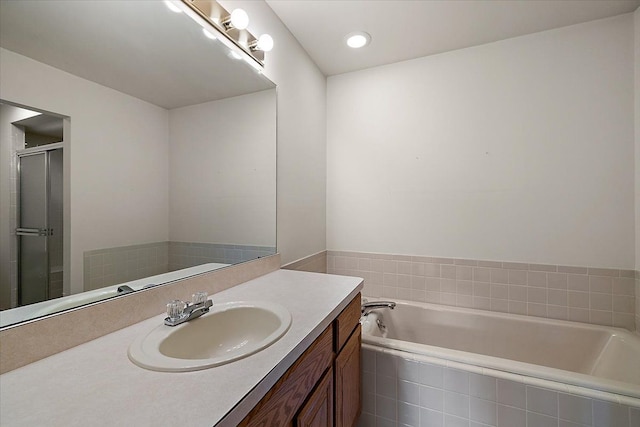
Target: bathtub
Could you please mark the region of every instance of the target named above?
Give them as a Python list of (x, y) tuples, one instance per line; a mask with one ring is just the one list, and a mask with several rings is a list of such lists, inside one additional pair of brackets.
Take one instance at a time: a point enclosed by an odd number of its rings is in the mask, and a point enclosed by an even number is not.
[[(370, 314), (363, 326), (363, 375), (365, 392), (375, 390), (373, 399), (378, 399), (378, 406), (387, 408), (387, 417), (393, 421), (389, 399), (396, 399), (396, 422), (407, 425), (418, 425), (402, 419), (401, 408), (409, 411), (414, 403), (422, 416), (425, 411), (442, 411), (442, 417), (453, 416), (474, 421), (469, 399), (494, 405), (484, 406), (490, 419), (481, 421), (487, 425), (495, 425), (501, 406), (500, 387), (522, 387), (524, 401), (512, 405), (509, 395), (516, 392), (503, 392), (504, 408), (521, 411), (528, 425), (543, 425), (542, 421), (528, 417), (552, 417), (562, 421), (562, 398), (559, 405), (558, 392), (577, 399), (584, 398), (590, 409), (575, 416), (587, 426), (586, 417), (596, 425), (618, 425), (614, 419), (596, 424), (597, 413), (604, 411), (606, 418), (615, 410), (626, 411), (627, 422), (620, 421), (620, 425), (634, 425), (640, 412), (640, 335), (616, 328), (430, 304), (395, 300), (398, 304), (394, 310), (382, 309)], [(403, 402), (400, 395), (412, 396), (398, 388), (402, 385), (426, 387), (427, 396), (442, 390), (442, 396), (433, 402), (423, 399), (421, 390), (415, 402)], [(401, 368), (403, 363), (423, 364), (427, 372), (436, 372), (435, 380), (419, 373), (419, 378), (403, 376), (403, 372), (417, 372), (417, 366)], [(446, 402), (447, 394), (464, 399), (459, 413), (448, 414)], [(539, 404), (540, 399), (529, 402), (529, 398), (539, 392), (548, 397), (549, 406), (532, 412), (529, 406)], [(486, 393), (473, 397), (473, 379), (493, 384)], [(394, 386), (384, 387), (385, 378), (398, 374), (396, 394), (390, 391)], [(467, 385), (452, 391), (447, 385), (447, 375), (466, 379), (449, 382)], [(365, 403), (364, 413), (375, 412), (375, 403)], [(606, 402), (616, 405), (608, 409), (602, 409), (597, 402)], [(375, 325), (377, 318), (387, 327), (384, 333)], [(398, 366), (395, 372), (387, 366)], [(439, 374), (445, 379), (436, 380)]]

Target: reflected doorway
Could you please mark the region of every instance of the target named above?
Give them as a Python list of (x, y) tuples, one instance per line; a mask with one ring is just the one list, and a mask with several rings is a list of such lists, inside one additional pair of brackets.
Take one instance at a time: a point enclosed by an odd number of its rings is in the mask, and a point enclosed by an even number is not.
[[(2, 257), (2, 275), (0, 295), (2, 309), (26, 305), (62, 296), (64, 279), (64, 229), (64, 192), (63, 187), (64, 163), (64, 119), (60, 116), (43, 113), (23, 107), (0, 102), (3, 162), (2, 166), (9, 166), (2, 174), (5, 185), (9, 182), (10, 201), (3, 209), (3, 215), (9, 222), (10, 235), (2, 235), (2, 245), (7, 245), (9, 250)], [(5, 273), (11, 271), (9, 278)]]

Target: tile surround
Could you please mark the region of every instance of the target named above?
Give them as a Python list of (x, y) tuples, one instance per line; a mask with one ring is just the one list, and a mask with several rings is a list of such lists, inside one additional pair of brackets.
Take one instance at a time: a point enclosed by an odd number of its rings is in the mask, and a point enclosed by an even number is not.
[(544, 426), (565, 427), (636, 427), (640, 418), (640, 408), (563, 392), (445, 366), (407, 359), (396, 355), (363, 348), (362, 355), (362, 395), (363, 409), (359, 427), (389, 426), (400, 427), (479, 426), (510, 427)]
[(366, 281), (363, 295), (434, 303), (502, 312), (620, 327), (632, 330), (640, 329), (640, 276), (636, 271), (630, 270), (507, 262), (352, 252), (327, 251), (327, 273), (363, 277)]
[(235, 264), (275, 254), (275, 247), (184, 242), (165, 241), (145, 244), (110, 248), (88, 251), (84, 253), (84, 278), (85, 290), (91, 290), (122, 283), (138, 279), (207, 263)]
[(284, 269), (302, 271), (320, 273), (327, 273), (327, 255), (326, 251), (322, 251), (315, 254), (284, 265), (280, 268)]

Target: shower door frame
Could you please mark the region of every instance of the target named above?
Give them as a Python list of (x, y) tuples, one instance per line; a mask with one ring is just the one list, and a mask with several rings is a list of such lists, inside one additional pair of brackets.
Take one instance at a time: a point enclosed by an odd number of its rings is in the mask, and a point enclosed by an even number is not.
[[(17, 268), (17, 300), (18, 306), (23, 306), (22, 271), (23, 266), (22, 259), (22, 238), (31, 236), (40, 237), (45, 237), (46, 265), (47, 278), (46, 289), (46, 297), (43, 301), (50, 301), (51, 287), (51, 261), (50, 244), (49, 240), (51, 235), (50, 222), (50, 207), (51, 185), (49, 151), (61, 149), (63, 158), (63, 174), (65, 169), (65, 146), (64, 142), (59, 142), (16, 151), (17, 160), (16, 169), (18, 179), (16, 182), (18, 190), (17, 210), (16, 211), (18, 227), (16, 227), (17, 249), (17, 259), (18, 263)], [(21, 223), (22, 192), (21, 185), (21, 162), (23, 157), (39, 155), (46, 155), (45, 168), (46, 182), (44, 191), (46, 200), (45, 207), (45, 222), (44, 226), (45, 234), (41, 234), (43, 229), (39, 230), (38, 235), (34, 232), (31, 234), (18, 234), (20, 229), (24, 230)], [(65, 240), (63, 237), (63, 258), (65, 258)], [(63, 184), (63, 195), (66, 187)]]

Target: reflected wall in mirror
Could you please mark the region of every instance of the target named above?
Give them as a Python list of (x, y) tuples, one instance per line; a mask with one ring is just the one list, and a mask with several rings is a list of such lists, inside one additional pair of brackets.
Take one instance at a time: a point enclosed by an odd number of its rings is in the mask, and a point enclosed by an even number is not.
[[(202, 34), (202, 28), (185, 15), (172, 12), (162, 2), (136, 1), (3, 1), (0, 16), (0, 202), (0, 324), (5, 326), (87, 303), (275, 253), (276, 225), (276, 86), (244, 62), (232, 59), (226, 47)], [(24, 143), (24, 134), (33, 120), (50, 117), (62, 124), (62, 139), (49, 146), (60, 150), (54, 156), (61, 157), (62, 172), (44, 184), (51, 195), (51, 182), (62, 180), (61, 224), (32, 227), (51, 230), (47, 236), (23, 236), (15, 230), (30, 227), (22, 220), (20, 203), (35, 192), (20, 186), (27, 181), (18, 176), (19, 161), (25, 156), (49, 149), (43, 145), (32, 148)], [(20, 258), (32, 245), (27, 239), (44, 240), (33, 252), (42, 263), (37, 269)], [(36, 297), (26, 298), (33, 290), (26, 274), (37, 277)]]

